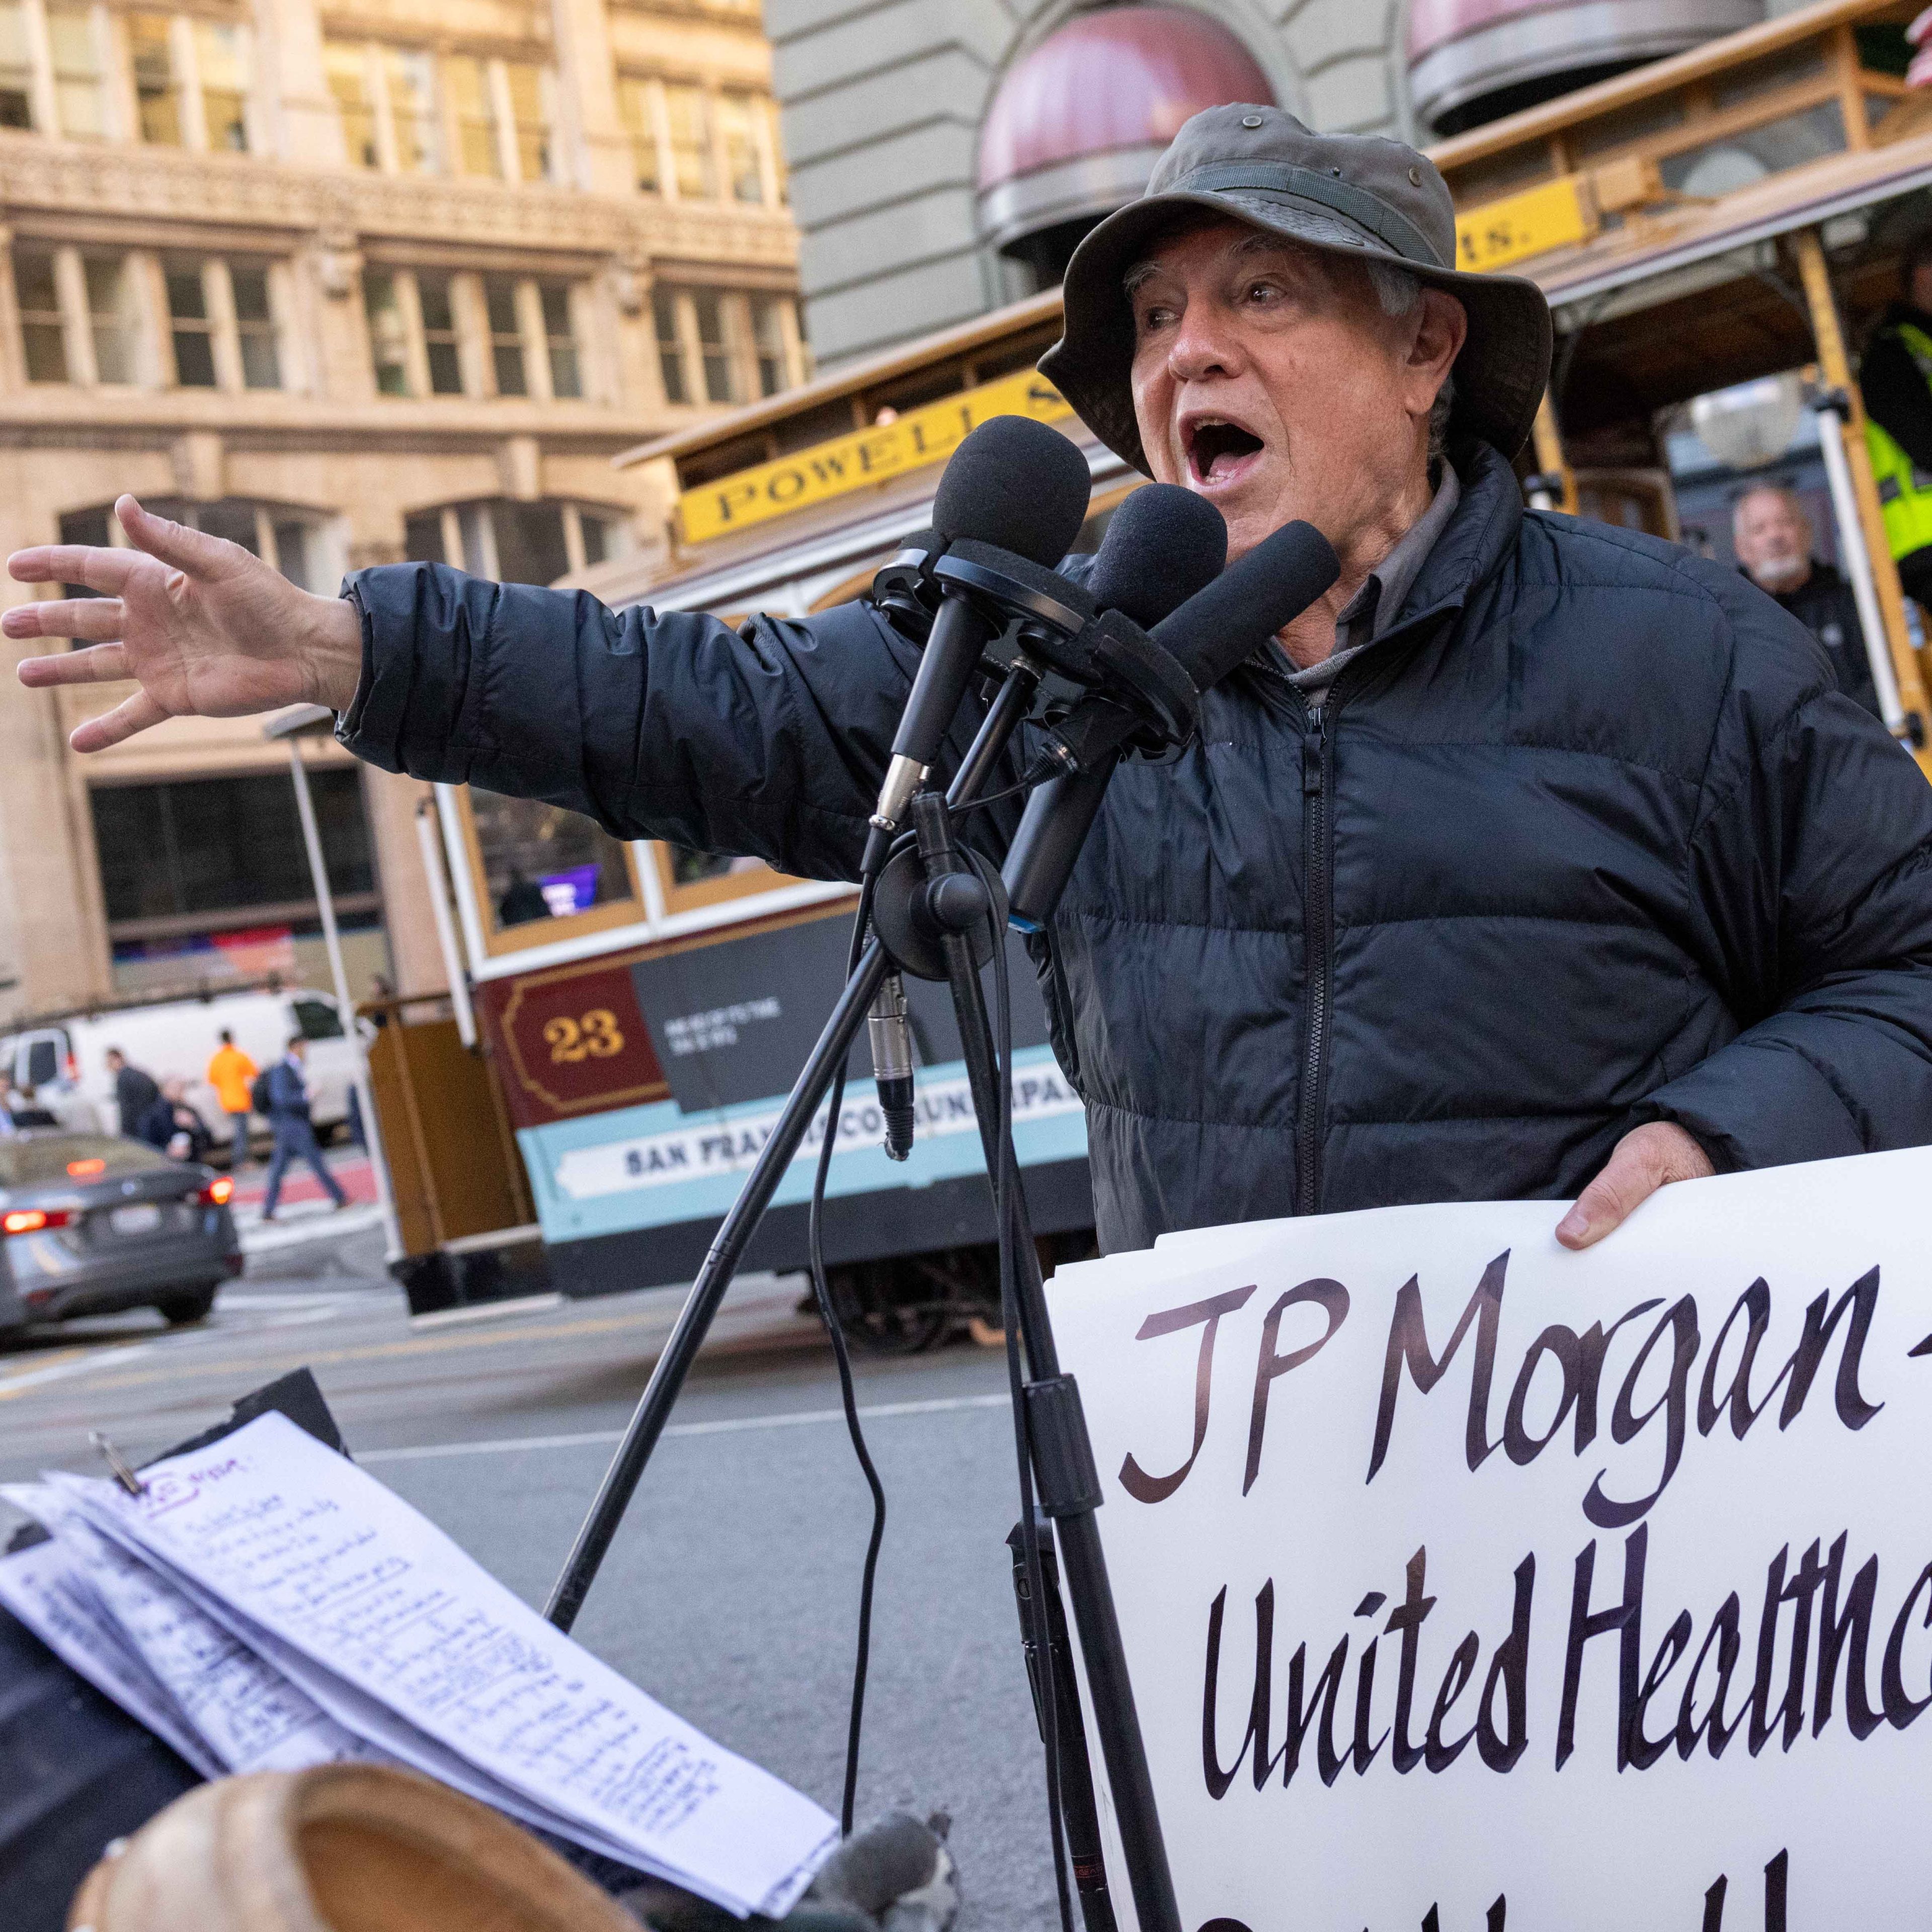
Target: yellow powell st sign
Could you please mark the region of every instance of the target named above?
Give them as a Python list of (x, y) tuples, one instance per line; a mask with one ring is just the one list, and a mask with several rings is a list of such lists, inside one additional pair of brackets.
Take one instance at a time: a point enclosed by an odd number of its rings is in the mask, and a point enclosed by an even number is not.
[(1457, 267), (1466, 271), (1486, 271), (1589, 238), (1596, 226), (1583, 200), (1579, 178), (1568, 176), (1502, 200), (1480, 206), (1457, 218)]
[(830, 440), (682, 493), (676, 508), (684, 542), (700, 544), (947, 458), (969, 432), (994, 416), (1018, 414), (1050, 422), (1071, 415), (1071, 407), (1042, 376), (1028, 371), (974, 388), (910, 412), (892, 422)]

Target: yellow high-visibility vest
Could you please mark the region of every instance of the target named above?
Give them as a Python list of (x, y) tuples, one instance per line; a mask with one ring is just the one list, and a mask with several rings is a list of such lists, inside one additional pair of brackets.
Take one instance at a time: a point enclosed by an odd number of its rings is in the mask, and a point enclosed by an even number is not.
[[(1868, 443), (1890, 550), (1894, 559), (1901, 559), (1932, 544), (1932, 476), (1916, 468), (1903, 448), (1886, 429), (1868, 417)], [(1932, 391), (1932, 337), (1912, 323), (1901, 322), (1893, 326), (1929, 388)]]

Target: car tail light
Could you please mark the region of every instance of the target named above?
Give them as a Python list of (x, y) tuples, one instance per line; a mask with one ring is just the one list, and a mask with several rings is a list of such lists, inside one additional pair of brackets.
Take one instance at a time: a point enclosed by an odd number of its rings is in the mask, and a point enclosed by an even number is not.
[(200, 1204), (220, 1206), (228, 1204), (232, 1196), (234, 1183), (231, 1177), (224, 1176), (214, 1179), (201, 1189), (196, 1198)]
[(88, 1179), (98, 1177), (106, 1172), (106, 1161), (100, 1156), (75, 1160), (67, 1164), (66, 1172), (70, 1177), (76, 1179)]
[(74, 1217), (70, 1210), (58, 1209), (46, 1210), (34, 1208), (8, 1210), (0, 1220), (0, 1227), (8, 1236), (28, 1234), (69, 1226)]
[(78, 1084), (80, 1071), (76, 1058), (70, 1052), (65, 1058), (64, 1066), (65, 1070), (64, 1078), (69, 1084)]

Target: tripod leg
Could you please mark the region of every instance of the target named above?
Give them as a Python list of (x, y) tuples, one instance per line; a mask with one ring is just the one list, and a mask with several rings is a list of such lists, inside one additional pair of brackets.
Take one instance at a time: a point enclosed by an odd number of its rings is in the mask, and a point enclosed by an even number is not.
[(1062, 1809), (1069, 1858), (1087, 1932), (1116, 1932), (1118, 1925), (1105, 1872), (1096, 1802), (1087, 1751), (1085, 1730), (1073, 1673), (1075, 1667), (1064, 1607), (1049, 1519), (1038, 1516), (1040, 1550), (1050, 1656), (1042, 1668), (1028, 1616), (1031, 1586), (1022, 1555), (1022, 1526), (1017, 1524), (1006, 1540), (1013, 1551), (1013, 1586), (1020, 1612), (1023, 1647), (1043, 1743), (1048, 1728), (1044, 1700), (1051, 1696), (1062, 1753), (1060, 1766)]
[[(1120, 1826), (1131, 1892), (1142, 1932), (1180, 1932), (1178, 1910), (1094, 1510), (1102, 1500), (1076, 1381), (1060, 1374), (1022, 1185), (1015, 1185), (1012, 1202), (1016, 1287), (1021, 1331), (1032, 1377), (1025, 1394), (1040, 1506), (1055, 1520), (1067, 1587), (1080, 1639), (1102, 1754)], [(990, 1178), (1001, 1172), (1000, 1081), (986, 1002), (970, 938), (956, 932), (943, 940), (950, 988)], [(925, 793), (914, 800), (913, 814), (929, 878), (965, 866), (952, 841), (943, 800)]]
[(737, 1200), (722, 1224), (605, 1475), (545, 1609), (548, 1619), (566, 1632), (572, 1626), (751, 1238), (858, 1033), (891, 962), (875, 940), (868, 947), (815, 1046)]

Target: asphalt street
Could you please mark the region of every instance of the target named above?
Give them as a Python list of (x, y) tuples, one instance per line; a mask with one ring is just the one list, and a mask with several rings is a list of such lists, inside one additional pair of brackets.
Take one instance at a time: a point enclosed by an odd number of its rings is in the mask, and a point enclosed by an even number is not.
[[(88, 1432), (98, 1428), (136, 1462), (224, 1417), (233, 1399), (296, 1366), (311, 1366), (356, 1457), (532, 1604), (544, 1599), (680, 1303), (675, 1290), (610, 1297), (478, 1322), (412, 1330), (401, 1297), (381, 1272), (380, 1235), (316, 1225), (316, 1238), (256, 1255), (202, 1327), (172, 1333), (145, 1312), (74, 1324), (0, 1344), (0, 1480), (20, 1480), (51, 1466), (101, 1473)], [(831, 1353), (816, 1320), (794, 1312), (801, 1283), (763, 1276), (736, 1287), (576, 1628), (578, 1640), (690, 1720), (837, 1810), (859, 1577), (870, 1508), (844, 1428)], [(860, 1358), (860, 1400), (892, 1510), (880, 1573), (859, 1811), (862, 1820), (897, 1807), (951, 1814), (969, 1932), (1028, 1932), (1055, 1924), (1039, 1746), (1023, 1672), (1004, 1539), (1018, 1509), (1003, 1354), (965, 1343), (902, 1360)]]

